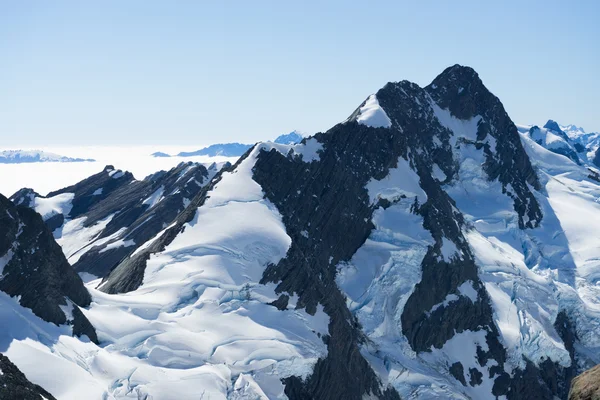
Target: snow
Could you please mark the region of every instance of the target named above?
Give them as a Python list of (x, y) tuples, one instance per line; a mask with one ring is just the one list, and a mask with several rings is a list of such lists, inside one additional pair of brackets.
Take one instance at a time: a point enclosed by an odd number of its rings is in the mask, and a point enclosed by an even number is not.
[(108, 171), (109, 176), (113, 178), (113, 179), (117, 179), (121, 178), (124, 174), (124, 172), (120, 170), (113, 170), (115, 169)]
[(458, 287), (458, 289), (461, 295), (466, 297), (468, 298), (474, 303), (476, 302), (478, 298), (478, 294), (476, 290), (475, 290), (473, 286), (473, 282), (469, 280), (465, 282)]
[(72, 201), (74, 197), (74, 193), (64, 193), (48, 198), (35, 197), (34, 202), (34, 209), (41, 215), (44, 221), (57, 214), (62, 214), (66, 216), (70, 213), (72, 206)]
[(164, 187), (165, 186), (160, 186), (157, 190), (142, 202), (142, 204), (150, 206), (147, 208), (151, 208), (153, 207), (157, 204), (163, 199)]
[(300, 143), (287, 145), (278, 143), (270, 142), (259, 143), (257, 146), (265, 151), (270, 151), (274, 149), (285, 155), (291, 154), (295, 156), (301, 156), (304, 162), (311, 162), (320, 160), (319, 152), (323, 150), (322, 144), (315, 138), (311, 137), (306, 140), (304, 144)]
[(123, 247), (127, 247), (134, 246), (136, 242), (132, 239), (127, 240), (121, 239), (110, 243), (101, 250), (100, 249), (99, 253), (103, 253), (109, 250), (118, 248)]
[[(451, 138), (451, 143), (452, 147), (455, 147), (460, 138), (473, 142), (477, 141), (477, 135), (478, 125), (482, 118), (481, 116), (476, 116), (468, 120), (462, 120), (452, 116), (449, 110), (440, 108), (436, 103), (432, 101), (431, 106), (436, 117), (441, 125), (451, 130), (453, 134)], [(488, 137), (488, 141), (494, 138)]]
[[(475, 399), (495, 399), (496, 397), (491, 394), (494, 380), (489, 378), (489, 367), (496, 364), (495, 360), (488, 361), (484, 367), (480, 366), (477, 357), (477, 347), (479, 346), (485, 351), (489, 351), (485, 337), (488, 331), (482, 330), (474, 332), (468, 330), (457, 334), (447, 341), (441, 349), (431, 348), (431, 353), (423, 353), (421, 357), (431, 365), (435, 366), (440, 370), (448, 370), (453, 363), (458, 362), (462, 364), (464, 372), (464, 378), (467, 383), (463, 388), (470, 398)], [(482, 375), (482, 385), (469, 386), (470, 377), (470, 369), (477, 369)], [(455, 385), (463, 387), (461, 383), (455, 381)]]
[(0, 281), (3, 274), (3, 271), (6, 266), (11, 260), (14, 254), (13, 248), (15, 250), (17, 243), (13, 243), (12, 247), (2, 256), (0, 258)]
[(437, 164), (433, 164), (432, 171), (432, 176), (436, 179), (441, 182), (444, 182), (447, 178), (446, 174), (442, 171), (442, 170)]
[(459, 298), (456, 294), (450, 294), (448, 295), (447, 295), (443, 302), (437, 304), (433, 306), (429, 312), (429, 313), (433, 313), (435, 311), (439, 308), (444, 308), (448, 306), (451, 303), (460, 299)]
[(55, 234), (56, 241), (62, 248), (63, 252), (71, 265), (77, 262), (81, 256), (87, 252), (91, 248), (90, 244), (97, 238), (106, 227), (114, 215), (113, 213), (107, 217), (88, 227), (83, 226), (87, 217), (83, 217), (67, 221), (60, 232), (57, 230)]
[[(347, 298), (348, 307), (358, 319), (368, 339), (362, 347), (361, 352), (377, 372), (384, 386), (389, 383), (398, 390), (402, 398), (410, 398), (417, 390), (422, 390), (421, 398), (450, 398), (455, 392), (445, 389), (449, 386), (443, 375), (419, 361), (402, 332), (401, 317), (404, 305), (413, 291), (415, 286), (421, 279), (421, 263), (429, 247), (435, 243), (429, 232), (423, 228), (423, 218), (410, 212), (415, 197), (399, 198), (397, 202), (386, 209), (379, 208), (374, 212), (372, 221), (375, 226), (369, 237), (348, 263), (339, 263), (336, 283)], [(378, 191), (386, 192), (387, 188), (381, 182)], [(388, 180), (389, 185), (395, 185), (394, 180)]]
[[(87, 286), (94, 298), (89, 309), (82, 310), (96, 328), (102, 346), (71, 337), (71, 326), (47, 324), (0, 292), (0, 320), (9, 322), (7, 329), (0, 330), (0, 351), (7, 354), (32, 382), (39, 384), (62, 400), (89, 398), (123, 399), (128, 398), (254, 398), (285, 399), (281, 378), (293, 375), (307, 377), (318, 359), (326, 356), (327, 348), (321, 337), (328, 333), (329, 318), (320, 304), (314, 316), (292, 308), (281, 311), (268, 304), (276, 299), (275, 284), (263, 285), (259, 283), (266, 266), (284, 258), (291, 243), (276, 207), (265, 199), (260, 187), (252, 178), (252, 168), (261, 149), (257, 147), (233, 172), (224, 174), (223, 179), (208, 194), (209, 198), (173, 242), (162, 251), (151, 255), (141, 287), (130, 293), (111, 295), (95, 290), (101, 280), (88, 281)], [(76, 220), (79, 230), (93, 228), (81, 228), (81, 221)]]
[(390, 128), (392, 124), (391, 121), (383, 109), (380, 105), (375, 94), (371, 94), (367, 99), (364, 104), (359, 110), (359, 114), (357, 120), (358, 123), (371, 127), (377, 128), (380, 127), (386, 128)]
[(381, 199), (386, 199), (392, 202), (396, 201), (403, 196), (414, 200), (415, 196), (422, 205), (427, 200), (427, 196), (420, 186), (420, 180), (416, 172), (410, 166), (409, 162), (402, 157), (399, 157), (396, 168), (390, 169), (389, 174), (381, 180), (371, 179), (366, 186), (371, 200), (371, 204), (376, 204)]
[(103, 192), (103, 188), (98, 188), (100, 189), (95, 190), (93, 193), (94, 196), (99, 195), (101, 195)]
[(460, 255), (456, 246), (453, 242), (449, 240), (445, 237), (442, 238), (441, 256), (444, 260), (449, 261), (456, 258), (460, 258)]

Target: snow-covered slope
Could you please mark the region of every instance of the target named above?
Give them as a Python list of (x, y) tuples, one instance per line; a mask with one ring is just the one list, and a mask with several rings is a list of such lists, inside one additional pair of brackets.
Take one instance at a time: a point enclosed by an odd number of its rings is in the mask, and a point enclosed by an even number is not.
[[(207, 193), (208, 200), (204, 206), (192, 211), (194, 217), (168, 247), (151, 257), (142, 283), (137, 290), (125, 294), (109, 295), (93, 289), (99, 282), (88, 283), (94, 301), (85, 314), (96, 327), (102, 347), (73, 340), (52, 327), (25, 315), (27, 311), (11, 305), (13, 312), (24, 316), (13, 323), (28, 332), (34, 324), (54, 340), (41, 344), (16, 338), (6, 353), (29, 377), (60, 399), (99, 398), (171, 398), (175, 399), (210, 398), (271, 399), (284, 397), (281, 377), (309, 375), (315, 362), (327, 352), (324, 338), (327, 333), (328, 318), (321, 308), (313, 315), (295, 307), (297, 299), (292, 297), (285, 305), (269, 305), (278, 299), (273, 285), (259, 285), (266, 264), (279, 262), (291, 244), (278, 211), (264, 196), (259, 185), (252, 180), (252, 167), (259, 147), (234, 170), (223, 174), (218, 184)], [(54, 366), (49, 371), (39, 365)]]
[(91, 159), (75, 158), (63, 156), (54, 153), (38, 150), (5, 150), (0, 152), (0, 163), (24, 163), (47, 162), (92, 162), (96, 160)]
[[(572, 142), (572, 137), (553, 124), (519, 131), (496, 98), (470, 67), (450, 66), (425, 89), (406, 81), (389, 83), (365, 100), (344, 122), (295, 144), (258, 143), (235, 164), (221, 169), (172, 221), (121, 260), (106, 278), (88, 282), (92, 302), (83, 312), (97, 330), (100, 346), (71, 337), (69, 330), (40, 320), (8, 296), (0, 297), (11, 332), (0, 331), (1, 350), (31, 380), (60, 399), (82, 398), (353, 399), (565, 399), (572, 376), (600, 361), (600, 247), (596, 221), (600, 223), (600, 176)], [(76, 202), (65, 194), (37, 206), (45, 215), (71, 215)], [(168, 189), (158, 184), (139, 204), (157, 207)], [(35, 193), (22, 193), (23, 202), (37, 202)], [(127, 247), (127, 239), (121, 236), (110, 245)], [(577, 159), (565, 154), (563, 149), (576, 149)]]

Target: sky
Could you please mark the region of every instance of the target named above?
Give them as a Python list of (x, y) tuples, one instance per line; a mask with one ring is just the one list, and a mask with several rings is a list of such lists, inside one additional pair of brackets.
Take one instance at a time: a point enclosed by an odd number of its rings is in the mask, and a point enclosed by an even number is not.
[(456, 63), (474, 67), (488, 88), (500, 98), (515, 123), (542, 124), (549, 118), (583, 127), (588, 131), (600, 131), (600, 23), (600, 2), (593, 0), (567, 1), (353, 1), (140, 1), (16, 1), (0, 0), (0, 137), (4, 146), (175, 144), (189, 145), (231, 141), (252, 142), (271, 139), (295, 129), (311, 134), (326, 130), (347, 117), (365, 98), (389, 81), (410, 80), (424, 87), (446, 68)]

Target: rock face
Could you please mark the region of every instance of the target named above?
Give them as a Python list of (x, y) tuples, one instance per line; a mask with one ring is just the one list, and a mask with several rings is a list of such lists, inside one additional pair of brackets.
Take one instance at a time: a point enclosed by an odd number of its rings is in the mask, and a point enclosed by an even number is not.
[(21, 371), (5, 356), (0, 353), (0, 399), (39, 400), (57, 400), (52, 395), (39, 386), (31, 383)]
[[(40, 318), (58, 325), (69, 323), (73, 325), (74, 334), (81, 335), (85, 334), (93, 341), (97, 341), (95, 330), (77, 306), (84, 307), (90, 305), (91, 297), (80, 278), (73, 270), (65, 258), (60, 247), (55, 241), (39, 214), (31, 209), (21, 206), (16, 206), (6, 198), (0, 195), (0, 266), (0, 290), (13, 297), (18, 296), (21, 305), (30, 309)], [(73, 314), (69, 321), (67, 314)]]
[[(102, 171), (72, 186), (50, 193), (46, 197), (40, 196), (28, 189), (22, 189), (10, 198), (16, 204), (22, 204), (34, 208), (41, 213), (77, 272), (85, 272), (102, 278), (121, 260), (172, 222), (216, 172), (216, 166), (210, 171), (200, 164), (191, 163), (182, 163), (169, 171), (161, 171), (147, 177), (141, 181), (136, 181), (131, 173), (115, 170), (113, 166), (108, 166)], [(66, 198), (61, 207), (57, 206), (59, 198)], [(83, 235), (89, 240), (81, 242), (79, 237)]]
[(569, 400), (600, 400), (600, 366), (596, 366), (586, 371), (580, 375), (574, 378), (571, 384), (571, 389), (569, 393)]

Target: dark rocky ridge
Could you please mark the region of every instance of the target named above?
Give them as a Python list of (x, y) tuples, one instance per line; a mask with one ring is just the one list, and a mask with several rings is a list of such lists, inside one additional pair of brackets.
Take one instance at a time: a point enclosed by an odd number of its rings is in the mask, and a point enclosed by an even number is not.
[(39, 317), (57, 325), (69, 323), (73, 325), (74, 334), (85, 334), (93, 341), (97, 342), (96, 332), (84, 315), (74, 306), (73, 311), (74, 321), (69, 321), (60, 306), (67, 306), (67, 298), (78, 306), (85, 307), (91, 303), (91, 297), (78, 275), (73, 271), (40, 215), (31, 209), (21, 206), (16, 206), (0, 194), (0, 253), (9, 260), (0, 273), (0, 290), (13, 297), (20, 296), (19, 304), (30, 309)]
[[(109, 237), (125, 227), (123, 232), (113, 239), (100, 245), (91, 244), (89, 249), (73, 266), (77, 272), (86, 272), (102, 277), (106, 276), (119, 262), (172, 222), (185, 207), (186, 199), (191, 201), (210, 177), (216, 173), (214, 169), (210, 171), (200, 164), (190, 162), (183, 163), (168, 171), (161, 171), (151, 175), (140, 181), (135, 180), (131, 173), (115, 171), (113, 166), (108, 166), (102, 171), (76, 184), (48, 194), (47, 198), (64, 193), (74, 193), (73, 206), (68, 216), (57, 214), (46, 220), (46, 224), (54, 231), (63, 225), (65, 218), (73, 219), (85, 217), (84, 226), (89, 227), (112, 215), (112, 219), (94, 241)], [(10, 198), (16, 204), (33, 205), (29, 199), (34, 195), (30, 189), (22, 189)], [(143, 201), (161, 189), (163, 199), (153, 207)], [(106, 248), (112, 243), (118, 240), (133, 240), (135, 245)]]
[[(292, 244), (285, 258), (265, 270), (262, 283), (275, 282), (282, 297), (272, 305), (280, 308), (293, 293), (299, 296), (298, 306), (313, 314), (320, 303), (330, 318), (329, 335), (324, 338), (328, 348), (327, 358), (318, 361), (311, 376), (305, 380), (295, 377), (285, 379), (285, 392), (290, 399), (361, 399), (364, 395), (385, 399), (399, 399), (398, 393), (392, 388), (382, 387), (378, 378), (360, 352), (360, 344), (366, 340), (358, 322), (346, 306), (346, 301), (335, 282), (337, 263), (350, 260), (375, 227), (371, 221), (373, 211), (379, 206), (390, 206), (389, 201), (373, 205), (364, 186), (372, 179), (381, 180), (396, 166), (400, 156), (406, 158), (420, 177), (420, 184), (429, 199), (424, 204), (414, 203), (413, 211), (421, 215), (435, 242), (429, 249), (422, 263), (422, 279), (409, 299), (402, 315), (403, 330), (414, 350), (420, 353), (441, 346), (457, 333), (466, 330), (486, 330), (489, 350), (478, 349), (479, 363), (483, 366), (494, 359), (498, 366), (490, 368), (491, 377), (495, 379), (493, 394), (519, 400), (525, 392), (529, 398), (551, 399), (554, 394), (562, 398), (568, 373), (549, 361), (542, 363), (539, 368), (529, 361), (524, 371), (516, 370), (512, 379), (504, 370), (506, 351), (500, 342), (488, 295), (478, 277), (476, 263), (461, 230), (468, 228), (452, 200), (432, 176), (433, 159), (450, 181), (458, 172), (458, 163), (454, 159), (450, 139), (452, 132), (440, 124), (433, 112), (432, 101), (462, 120), (481, 115), (476, 141), (456, 144), (482, 150), (486, 158), (484, 169), (490, 180), (499, 180), (513, 201), (521, 229), (537, 227), (542, 219), (541, 209), (529, 187), (540, 188), (539, 181), (521, 144), (517, 130), (498, 99), (487, 90), (475, 72), (470, 68), (455, 66), (447, 69), (425, 89), (406, 81), (388, 84), (377, 93), (377, 99), (392, 122), (392, 128), (370, 128), (356, 122), (357, 109), (346, 122), (314, 136), (323, 146), (319, 161), (308, 163), (293, 155), (284, 155), (275, 150), (259, 153), (252, 176), (281, 214)], [(124, 260), (105, 281), (102, 290), (111, 293), (128, 292), (140, 286), (149, 255), (164, 249), (182, 230), (185, 223), (193, 218), (196, 208), (202, 205), (214, 184), (205, 187), (177, 219), (176, 224), (144, 251)], [(458, 286), (470, 279), (479, 296), (476, 302), (462, 298), (429, 314), (432, 306), (441, 302), (450, 294), (458, 294)], [(443, 238), (454, 243), (463, 255), (446, 261), (440, 257)], [(482, 376), (472, 373), (468, 382), (464, 379), (465, 367), (457, 364), (452, 371), (464, 385), (479, 386)], [(496, 140), (495, 150), (485, 141), (489, 134)], [(434, 138), (442, 142), (441, 146), (435, 145)]]
[(200, 189), (199, 193), (192, 199), (190, 204), (176, 217), (171, 226), (164, 233), (145, 249), (132, 256), (128, 256), (121, 261), (103, 280), (100, 286), (100, 290), (112, 294), (129, 292), (137, 289), (142, 283), (147, 260), (149, 259), (150, 255), (161, 251), (174, 240), (176, 236), (184, 230), (184, 224), (192, 220), (198, 207), (202, 205), (207, 198), (207, 194), (219, 181), (223, 173), (234, 170), (247, 156), (251, 150), (249, 150), (233, 165), (227, 163), (222, 168), (214, 177), (209, 184)]
[(0, 399), (11, 400), (40, 400), (44, 399), (49, 400), (56, 400), (54, 396), (53, 396), (41, 387), (30, 382), (26, 377), (7, 357), (0, 353)]

